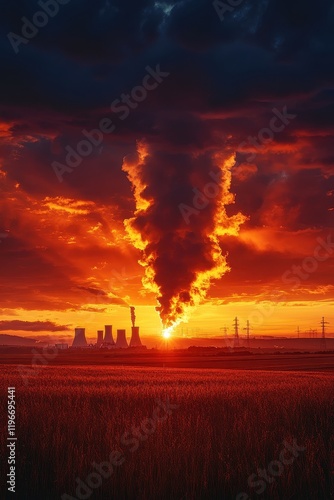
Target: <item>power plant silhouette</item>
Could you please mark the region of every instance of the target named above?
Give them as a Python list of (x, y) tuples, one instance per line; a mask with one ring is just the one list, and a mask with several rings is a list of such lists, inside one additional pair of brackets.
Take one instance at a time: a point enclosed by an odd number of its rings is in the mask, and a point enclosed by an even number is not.
[(139, 327), (133, 326), (132, 327), (132, 333), (130, 343), (130, 347), (142, 347), (142, 345), (139, 334)]
[(112, 325), (105, 325), (105, 330), (103, 342), (111, 345), (115, 345), (115, 344), (112, 333)]
[(132, 330), (131, 328), (132, 333), (130, 343), (130, 347), (142, 347), (142, 345), (139, 334), (139, 327), (135, 326), (136, 317), (135, 314), (135, 307), (130, 307), (131, 314)]
[(87, 343), (85, 335), (85, 328), (75, 328), (75, 336), (73, 342), (72, 347), (87, 347)]
[(124, 329), (118, 329), (117, 332), (117, 337), (115, 347), (118, 348), (127, 348), (128, 346), (128, 344), (126, 338), (126, 330)]
[[(97, 339), (95, 347), (102, 348), (113, 348), (117, 349), (136, 348), (145, 348), (141, 341), (139, 333), (139, 327), (135, 325), (136, 320), (135, 307), (131, 306), (130, 309), (130, 314), (132, 326), (131, 329), (131, 337), (129, 345), (126, 336), (126, 329), (117, 329), (116, 343), (114, 340), (112, 330), (112, 325), (105, 325), (104, 330), (97, 330)], [(87, 342), (85, 332), (85, 328), (77, 327), (75, 330), (75, 334), (72, 346), (74, 348), (91, 347)]]
[(103, 330), (98, 330), (97, 333), (97, 344), (98, 346), (102, 345), (103, 341)]

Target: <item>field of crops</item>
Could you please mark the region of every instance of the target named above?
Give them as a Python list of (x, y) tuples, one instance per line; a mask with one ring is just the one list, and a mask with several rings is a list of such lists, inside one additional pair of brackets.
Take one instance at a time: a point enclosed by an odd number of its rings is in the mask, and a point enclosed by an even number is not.
[[(333, 466), (331, 452), (333, 448), (333, 377), (329, 374), (313, 373), (269, 372), (158, 368), (51, 366), (43, 367), (25, 386), (14, 366), (2, 366), (1, 389), (2, 408), (6, 407), (7, 386), (16, 386), (17, 464), (17, 499), (87, 499), (172, 500), (268, 498), (274, 500), (320, 500), (333, 498)], [(1, 418), (1, 456), (6, 469), (6, 420)], [(291, 449), (285, 464), (279, 464), (284, 441)], [(5, 484), (1, 484), (1, 491), (7, 490)], [(261, 480), (258, 469), (263, 471)]]

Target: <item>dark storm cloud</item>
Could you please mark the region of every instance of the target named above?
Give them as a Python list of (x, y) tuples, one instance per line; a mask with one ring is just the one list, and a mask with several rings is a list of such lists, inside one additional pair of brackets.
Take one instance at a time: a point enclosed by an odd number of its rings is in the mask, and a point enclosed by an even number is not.
[(69, 331), (70, 327), (67, 325), (58, 325), (50, 321), (35, 321), (35, 322), (16, 320), (7, 320), (9, 321), (3, 320), (5, 321), (0, 321), (0, 331), (30, 331), (35, 332), (48, 331), (52, 332), (61, 331)]
[[(333, 26), (334, 10), (331, 1), (324, 0), (319, 6), (310, 1), (298, 1), (291, 6), (289, 1), (264, 0), (253, 5), (243, 2), (221, 22), (211, 2), (204, 0), (157, 2), (149, 1), (116, 1), (100, 0), (93, 2), (73, 0), (59, 8), (59, 13), (26, 45), (21, 44), (18, 56), (14, 52), (7, 38), (8, 31), (20, 33), (22, 15), (31, 20), (35, 12), (41, 9), (36, 2), (26, 0), (18, 3), (3, 3), (0, 25), (0, 46), (3, 57), (0, 103), (0, 111), (5, 120), (12, 121), (11, 135), (16, 138), (26, 135), (39, 137), (34, 144), (23, 143), (24, 158), (31, 158), (32, 177), (39, 177), (36, 189), (45, 189), (44, 182), (57, 192), (60, 188), (52, 183), (52, 172), (48, 165), (58, 155), (60, 160), (66, 144), (77, 145), (82, 128), (95, 128), (102, 116), (112, 116), (117, 125), (116, 131), (104, 141), (111, 146), (100, 157), (98, 150), (83, 163), (80, 174), (67, 179), (69, 186), (79, 186), (80, 191), (92, 197), (92, 183), (88, 181), (93, 163), (99, 166), (99, 175), (95, 176), (96, 195), (103, 190), (103, 177), (112, 171), (113, 178), (119, 177), (119, 191), (127, 192), (119, 174), (122, 158), (141, 136), (169, 144), (167, 148), (202, 149), (225, 146), (228, 141), (233, 148), (246, 137), (264, 126), (273, 106), (285, 104), (298, 115), (298, 128), (303, 129), (330, 130), (332, 123), (334, 97), (330, 87), (334, 80), (334, 67), (332, 63), (334, 44)], [(141, 82), (148, 64), (160, 64), (163, 70), (170, 72), (169, 81), (154, 92), (123, 122), (109, 110), (111, 102)], [(323, 156), (325, 164), (333, 155), (330, 149)], [(25, 175), (16, 155), (17, 171)], [(24, 180), (27, 191), (35, 188)], [(210, 113), (217, 116), (210, 119), (204, 116)], [(293, 140), (288, 133), (285, 141)], [(274, 141), (283, 141), (281, 136)]]
[[(146, 64), (160, 64), (174, 75), (173, 91), (161, 90), (159, 103), (162, 108), (171, 93), (175, 106), (184, 105), (192, 110), (210, 108), (240, 106), (242, 102), (261, 97), (283, 97), (312, 89), (321, 83), (322, 78), (333, 76), (333, 65), (329, 64), (333, 42), (333, 11), (331, 2), (325, 0), (320, 6), (304, 1), (300, 9), (277, 2), (262, 1), (251, 7), (244, 1), (222, 24), (210, 2), (203, 0), (166, 3), (173, 8), (167, 14), (162, 3), (149, 1), (131, 2), (116, 1), (79, 2), (74, 0), (61, 8), (59, 14), (53, 19), (26, 45), (21, 45), (19, 55), (15, 55), (6, 36), (9, 30), (19, 32), (22, 15), (32, 16), (39, 7), (33, 1), (4, 5), (1, 23), (1, 47), (4, 58), (1, 102), (56, 108), (70, 111), (105, 106), (114, 98), (140, 81)], [(289, 52), (290, 64), (278, 57), (282, 51)], [(195, 105), (196, 96), (201, 99)], [(300, 18), (293, 12), (299, 12)], [(299, 31), (295, 29), (299, 22)]]
[(102, 303), (114, 304), (117, 305), (124, 306), (128, 306), (128, 305), (123, 299), (116, 297), (109, 297), (109, 295), (103, 290), (91, 287), (79, 286), (77, 286), (78, 289), (100, 298)]
[[(89, 1), (71, 0), (65, 5), (61, 6), (54, 20), (50, 20), (46, 28), (41, 28), (34, 42), (38, 46), (64, 53), (87, 60), (99, 60), (100, 67), (96, 74), (102, 77), (109, 71), (103, 65), (103, 60), (121, 62), (130, 52), (137, 53), (144, 49), (158, 38), (159, 27), (164, 18), (162, 10), (154, 7), (154, 3), (150, 0), (142, 1), (103, 0)], [(26, 0), (19, 3), (5, 5), (2, 10), (4, 15), (3, 25), (15, 32), (19, 32), (21, 27), (20, 18), (24, 16), (31, 20), (35, 12), (41, 9), (37, 2)]]
[[(157, 2), (150, 0), (70, 0), (68, 4), (59, 6), (59, 13), (26, 44), (21, 44), (16, 55), (7, 37), (8, 32), (22, 33), (22, 15), (30, 19), (41, 6), (33, 0), (1, 1), (0, 42), (2, 76), (0, 83), (0, 160), (9, 186), (6, 198), (11, 199), (10, 189), (17, 184), (29, 200), (13, 215), (6, 204), (1, 212), (0, 227), (17, 227), (24, 241), (30, 240), (18, 213), (29, 214), (31, 200), (39, 202), (47, 197), (88, 200), (107, 207), (111, 219), (120, 221), (131, 216), (134, 205), (129, 183), (121, 169), (123, 157), (135, 152), (136, 141), (144, 138), (156, 153), (153, 160), (147, 160), (150, 176), (155, 181), (168, 171), (168, 162), (173, 162), (188, 180), (183, 182), (180, 174), (169, 201), (176, 204), (168, 211), (171, 225), (179, 198), (186, 202), (192, 187), (188, 170), (194, 168), (194, 154), (203, 159), (203, 173), (207, 168), (204, 160), (216, 151), (233, 154), (241, 143), (268, 126), (274, 106), (281, 110), (285, 105), (296, 117), (293, 123), (256, 152), (256, 158), (250, 165), (246, 155), (237, 154), (240, 170), (232, 177), (232, 191), (236, 193), (236, 205), (229, 208), (229, 214), (241, 211), (250, 217), (246, 228), (278, 227), (290, 232), (315, 227), (332, 226), (333, 208), (333, 192), (334, 150), (333, 142), (334, 82), (334, 6), (331, 0), (315, 3), (308, 0), (266, 0), (241, 3), (221, 21), (210, 0), (192, 0)], [(66, 146), (75, 147), (82, 138), (82, 130), (96, 128), (102, 117), (111, 117), (117, 129), (60, 184), (50, 166), (54, 160), (63, 161)], [(111, 102), (141, 83), (149, 65), (154, 69), (158, 63), (170, 76), (123, 120), (110, 110)], [(24, 257), (24, 263), (30, 262), (40, 291), (46, 286), (44, 277), (53, 266), (57, 295), (61, 294), (62, 282), (69, 289), (77, 283), (77, 270), (73, 271), (71, 263), (53, 264), (28, 245), (30, 254)], [(5, 254), (5, 275), (16, 283), (11, 264), (17, 257), (14, 250)], [(250, 265), (255, 269), (265, 261), (256, 248), (252, 253)], [(102, 224), (105, 237), (112, 230), (99, 219), (86, 216), (92, 226)], [(24, 288), (28, 286), (31, 277), (27, 269), (23, 274)], [(282, 259), (274, 255), (268, 257), (268, 273), (276, 259)], [(239, 256), (238, 250), (231, 248), (232, 268), (237, 267), (238, 258), (233, 260), (233, 250)], [(68, 236), (81, 226), (68, 224)], [(40, 216), (36, 215), (35, 227), (44, 226)], [(15, 286), (10, 285), (10, 300), (15, 296)], [(68, 293), (68, 303), (74, 304), (73, 293)], [(95, 245), (90, 251), (93, 260), (97, 254)], [(39, 295), (33, 303), (41, 303), (43, 297)], [(58, 220), (55, 216), (55, 229), (57, 236)], [(25, 288), (22, 293), (30, 300)], [(86, 278), (79, 273), (81, 283)]]

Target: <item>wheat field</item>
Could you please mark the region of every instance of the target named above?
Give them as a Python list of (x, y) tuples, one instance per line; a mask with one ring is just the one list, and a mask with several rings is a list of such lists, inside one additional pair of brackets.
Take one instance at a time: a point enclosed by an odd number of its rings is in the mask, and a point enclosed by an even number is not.
[[(236, 371), (191, 369), (76, 366), (47, 366), (40, 370), (24, 385), (16, 366), (3, 366), (1, 378), (2, 408), (6, 405), (7, 385), (16, 386), (17, 426), (17, 498), (50, 500), (64, 498), (163, 500), (229, 499), (264, 498), (275, 500), (317, 500), (333, 498), (332, 452), (333, 444), (333, 379), (331, 374), (290, 372)], [(260, 496), (248, 483), (248, 478), (279, 458), (284, 441), (292, 444), (294, 439), (304, 450), (270, 482), (265, 481), (265, 489)], [(112, 452), (120, 457), (109, 477), (99, 477), (93, 465), (108, 461)], [(2, 456), (5, 452), (6, 421), (2, 419)], [(77, 478), (86, 484), (76, 496)], [(91, 487), (85, 481), (93, 471), (90, 481), (96, 483)], [(133, 431), (142, 425), (139, 436)]]

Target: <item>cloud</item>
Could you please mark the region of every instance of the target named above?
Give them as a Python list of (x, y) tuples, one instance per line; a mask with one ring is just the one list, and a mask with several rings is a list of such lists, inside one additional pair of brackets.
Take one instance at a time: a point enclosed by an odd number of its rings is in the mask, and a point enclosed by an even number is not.
[(48, 331), (53, 332), (64, 331), (68, 331), (72, 329), (67, 325), (57, 325), (56, 323), (49, 321), (33, 321), (35, 322), (16, 320), (2, 320), (0, 323), (0, 331), (26, 331), (35, 332)]
[[(325, 234), (333, 225), (334, 201), (327, 193), (334, 190), (334, 146), (333, 142), (334, 82), (334, 9), (331, 0), (324, 0), (316, 6), (309, 0), (263, 0), (256, 2), (243, 2), (221, 23), (211, 3), (204, 0), (157, 2), (150, 0), (121, 2), (104, 0), (69, 2), (16, 56), (7, 38), (8, 31), (20, 33), (22, 15), (31, 18), (36, 10), (36, 2), (25, 0), (16, 4), (8, 2), (3, 6), (0, 24), (3, 79), (0, 83), (0, 187), (3, 193), (0, 203), (0, 250), (2, 265), (1, 291), (4, 308), (63, 310), (79, 309), (90, 303), (124, 305), (131, 301), (153, 301), (152, 297), (143, 295), (140, 281), (139, 252), (131, 247), (122, 222), (132, 217), (135, 207), (131, 186), (122, 168), (124, 158), (136, 154), (136, 142), (144, 138), (154, 153), (147, 167), (149, 179), (157, 182), (167, 176), (166, 186), (172, 186), (171, 204), (190, 195), (181, 179), (190, 170), (196, 175), (196, 165), (205, 172), (215, 154), (234, 155), (241, 143), (258, 134), (270, 122), (273, 107), (285, 107), (297, 116), (293, 123), (271, 141), (237, 156), (239, 166), (233, 169), (231, 191), (236, 194), (234, 205), (228, 208), (228, 216), (240, 212), (249, 216), (238, 243), (222, 241), (222, 250), (233, 270), (213, 289), (222, 299), (245, 287), (250, 295), (255, 294), (260, 281), (267, 283), (314, 243), (314, 233)], [(67, 145), (75, 148), (83, 138), (82, 129), (93, 130), (105, 116), (116, 122), (116, 130), (60, 184), (51, 166), (52, 161), (64, 161)], [(147, 64), (154, 68), (157, 64), (170, 73), (168, 79), (133, 110), (125, 121), (110, 110), (111, 102), (142, 82)], [(331, 262), (326, 262), (315, 278), (323, 288), (332, 272)], [(131, 279), (118, 279), (117, 272), (125, 267)], [(247, 162), (247, 157), (255, 151), (256, 159)]]
[(102, 290), (101, 290), (94, 288), (90, 287), (78, 286), (77, 288), (81, 290), (83, 290), (89, 293), (94, 295), (106, 297), (108, 295)]

